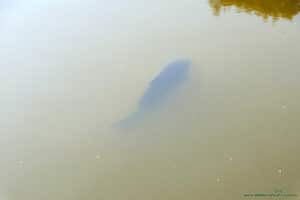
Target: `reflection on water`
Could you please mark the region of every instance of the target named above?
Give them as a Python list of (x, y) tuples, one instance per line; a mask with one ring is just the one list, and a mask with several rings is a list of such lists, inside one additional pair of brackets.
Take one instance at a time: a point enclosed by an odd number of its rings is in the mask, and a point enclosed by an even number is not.
[(209, 0), (210, 5), (212, 6), (216, 15), (219, 15), (223, 7), (225, 11), (226, 7), (233, 7), (233, 6), (237, 7), (239, 11), (243, 11), (249, 13), (253, 13), (264, 18), (264, 19), (268, 19), (270, 17), (274, 19), (272, 20), (276, 20), (279, 18), (283, 18), (291, 20), (295, 15), (297, 15), (300, 10), (300, 0)]
[(189, 69), (190, 63), (188, 60), (178, 60), (168, 65), (151, 81), (149, 86), (141, 98), (138, 106), (137, 110), (132, 113), (127, 117), (123, 120), (120, 121), (117, 125), (120, 127), (131, 127), (139, 121), (143, 119), (147, 114), (156, 110), (161, 104), (165, 102), (166, 98), (170, 96), (175, 89), (176, 89), (183, 83), (187, 80), (188, 76)]

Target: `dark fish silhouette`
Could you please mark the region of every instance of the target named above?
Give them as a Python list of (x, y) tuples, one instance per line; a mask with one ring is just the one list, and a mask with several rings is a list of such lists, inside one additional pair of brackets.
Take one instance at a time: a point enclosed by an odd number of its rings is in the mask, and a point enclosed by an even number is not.
[(178, 60), (167, 65), (150, 83), (149, 86), (140, 100), (138, 105), (137, 110), (132, 113), (127, 117), (115, 124), (118, 128), (128, 128), (134, 126), (139, 122), (145, 118), (149, 113), (155, 111), (165, 102), (167, 97), (172, 93), (182, 84), (187, 80), (191, 63), (187, 60)]

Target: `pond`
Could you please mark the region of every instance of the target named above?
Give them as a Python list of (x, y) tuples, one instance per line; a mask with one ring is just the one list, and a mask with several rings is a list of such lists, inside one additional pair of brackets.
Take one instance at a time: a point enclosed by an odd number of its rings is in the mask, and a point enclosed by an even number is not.
[(41, 1), (4, 0), (0, 2), (0, 93), (0, 200), (97, 200), (101, 199), (112, 200), (220, 199), (233, 200), (247, 199), (252, 194), (288, 193), (300, 195), (300, 161), (298, 157), (300, 137), (300, 0), (164, 0), (142, 1), (63, 0)]

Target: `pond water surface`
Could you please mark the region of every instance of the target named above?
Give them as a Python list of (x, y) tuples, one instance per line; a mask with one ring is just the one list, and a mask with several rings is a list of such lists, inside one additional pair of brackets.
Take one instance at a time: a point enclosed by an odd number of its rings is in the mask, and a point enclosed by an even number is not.
[[(5, 0), (0, 2), (0, 200), (152, 200), (213, 199), (242, 200), (246, 193), (272, 193), (276, 188), (300, 196), (300, 122), (300, 0), (176, 0), (128, 1), (114, 0), (110, 1), (94, 0), (26, 0)], [(143, 114), (130, 128), (118, 128), (113, 125), (141, 109)], [(189, 68), (172, 68), (172, 63), (182, 59), (188, 60)]]

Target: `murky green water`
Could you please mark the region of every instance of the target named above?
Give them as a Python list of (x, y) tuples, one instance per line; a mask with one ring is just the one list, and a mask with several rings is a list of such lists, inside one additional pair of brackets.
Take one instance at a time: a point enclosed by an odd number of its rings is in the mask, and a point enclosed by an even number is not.
[[(195, 0), (179, 1), (175, 0), (133, 1), (66, 0), (38, 1), (9, 0), (0, 2), (0, 112), (0, 199), (7, 200), (100, 200), (112, 200), (221, 199), (232, 200), (247, 199), (243, 195), (247, 193), (270, 193), (277, 189), (300, 195), (300, 161), (298, 155), (300, 151), (300, 55), (300, 0)], [(136, 110), (139, 101), (149, 86), (150, 82), (162, 71), (167, 64), (181, 58), (188, 59), (191, 63), (188, 80), (169, 96), (160, 107), (129, 129), (119, 129), (112, 125)]]

